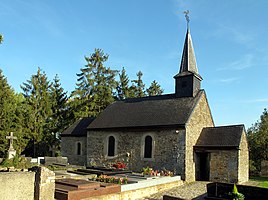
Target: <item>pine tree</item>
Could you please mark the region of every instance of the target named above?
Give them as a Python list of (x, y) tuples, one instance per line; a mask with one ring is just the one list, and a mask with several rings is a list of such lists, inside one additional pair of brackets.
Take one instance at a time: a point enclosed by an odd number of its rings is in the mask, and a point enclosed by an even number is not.
[(117, 84), (117, 96), (118, 100), (122, 100), (130, 97), (130, 96), (129, 79), (127, 73), (126, 75), (126, 71), (124, 67), (123, 68), (120, 74), (119, 75), (119, 80)]
[[(47, 78), (45, 72), (41, 72), (41, 68), (38, 68), (37, 74), (31, 76), (31, 79), (21, 85), (21, 87), (24, 93), (23, 94), (25, 98), (25, 104), (27, 104), (25, 116), (25, 123), (29, 132), (28, 135), (29, 138), (32, 139), (34, 146), (50, 135), (52, 134), (48, 130), (47, 125), (49, 121), (49, 117), (50, 117), (52, 113), (51, 104), (50, 91), (51, 85)], [(34, 147), (34, 151), (38, 151), (33, 154), (43, 154), (46, 149), (38, 148)], [(42, 150), (44, 152), (39, 152)], [(44, 143), (47, 141), (43, 141)]]
[(51, 146), (55, 145), (59, 146), (59, 140), (58, 136), (69, 124), (68, 117), (67, 100), (68, 100), (67, 96), (67, 92), (64, 92), (64, 90), (61, 86), (59, 77), (56, 75), (51, 86), (51, 104), (52, 114), (50, 118), (49, 117), (49, 122), (47, 128), (52, 134), (50, 138), (47, 138)]
[(130, 81), (132, 82), (132, 86), (130, 88), (130, 96), (131, 98), (144, 97), (145, 95), (145, 85), (142, 80), (143, 73), (140, 71), (135, 75), (137, 75), (137, 79), (135, 80)]
[(0, 157), (3, 156), (8, 146), (8, 142), (5, 137), (12, 131), (14, 131), (14, 121), (16, 109), (15, 105), (15, 101), (14, 98), (15, 94), (13, 90), (8, 83), (6, 77), (2, 74), (2, 70), (0, 69), (0, 119)]
[(105, 109), (108, 105), (114, 101), (114, 91), (116, 88), (116, 82), (115, 78), (117, 71), (109, 69), (103, 65), (108, 59), (108, 55), (104, 53), (101, 49), (95, 49), (95, 52), (88, 57), (84, 57), (87, 63), (84, 68), (81, 69), (81, 73), (77, 74), (78, 77), (77, 82), (77, 88), (72, 93), (70, 101), (70, 104), (74, 113), (75, 118), (85, 117), (90, 116), (96, 116)]
[(151, 84), (149, 88), (145, 90), (147, 91), (145, 92), (149, 95), (147, 96), (152, 96), (164, 94), (163, 93), (164, 90), (160, 88), (162, 87), (154, 80)]

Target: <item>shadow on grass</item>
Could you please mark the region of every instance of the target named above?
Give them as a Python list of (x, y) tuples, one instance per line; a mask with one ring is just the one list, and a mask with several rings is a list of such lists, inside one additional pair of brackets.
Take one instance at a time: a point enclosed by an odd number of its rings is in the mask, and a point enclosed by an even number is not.
[(266, 188), (268, 188), (268, 177), (252, 177), (251, 176), (250, 181), (253, 181), (257, 183), (257, 185), (255, 186)]

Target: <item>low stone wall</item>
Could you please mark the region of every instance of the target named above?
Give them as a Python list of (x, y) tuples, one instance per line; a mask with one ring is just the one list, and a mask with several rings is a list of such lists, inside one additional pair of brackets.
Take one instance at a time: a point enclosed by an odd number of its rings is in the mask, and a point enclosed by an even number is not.
[(171, 182), (169, 183), (161, 184), (149, 187), (141, 188), (142, 189), (131, 190), (119, 193), (107, 195), (100, 196), (96, 197), (87, 198), (84, 200), (104, 200), (119, 199), (123, 200), (124, 199), (136, 199), (146, 197), (159, 192), (176, 187), (183, 185), (184, 182), (182, 180), (178, 180), (178, 181)]
[(267, 161), (262, 161), (261, 164), (261, 171), (260, 175), (264, 177), (268, 177), (268, 161), (266, 160)]
[(55, 174), (51, 171), (46, 168), (42, 167), (37, 167), (30, 172), (0, 172), (0, 200), (54, 200), (55, 182)]
[(29, 200), (33, 200), (34, 198), (34, 193), (35, 173), (33, 172), (1, 172), (0, 175), (0, 200), (13, 200), (18, 199)]

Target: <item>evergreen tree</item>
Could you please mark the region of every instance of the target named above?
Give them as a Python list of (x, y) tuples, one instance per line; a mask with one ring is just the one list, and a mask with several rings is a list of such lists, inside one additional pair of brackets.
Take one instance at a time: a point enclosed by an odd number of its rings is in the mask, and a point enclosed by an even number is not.
[(25, 124), (28, 131), (28, 137), (32, 140), (34, 147), (34, 157), (36, 154), (43, 154), (46, 149), (40, 148), (36, 147), (35, 145), (40, 142), (51, 134), (46, 127), (50, 117), (52, 113), (51, 104), (50, 91), (51, 85), (47, 78), (45, 72), (41, 72), (41, 68), (38, 68), (37, 74), (31, 76), (31, 79), (21, 85), (21, 87), (24, 93), (23, 94), (25, 98), (25, 104), (27, 104), (25, 116)]
[(104, 62), (106, 62), (108, 58), (108, 55), (104, 53), (101, 49), (95, 49), (95, 52), (88, 57), (84, 57), (87, 63), (84, 68), (81, 69), (81, 73), (77, 74), (78, 77), (77, 82), (77, 88), (73, 92), (71, 96), (70, 104), (74, 113), (74, 117), (76, 118), (91, 116), (96, 116), (105, 109), (108, 105), (114, 101), (114, 91), (116, 88), (116, 82), (115, 78), (117, 71), (111, 69), (104, 66)]
[(129, 79), (127, 73), (126, 75), (126, 71), (124, 67), (123, 68), (120, 74), (119, 75), (119, 80), (117, 84), (117, 96), (118, 100), (122, 100), (130, 97), (130, 96)]
[(260, 170), (261, 162), (263, 160), (268, 160), (268, 113), (267, 109), (265, 109), (260, 117), (260, 121), (258, 121), (247, 131), (248, 145), (249, 143), (250, 153), (250, 160), (253, 161), (253, 165), (258, 169), (256, 170)]
[(13, 90), (8, 83), (6, 77), (2, 74), (2, 70), (0, 69), (0, 120), (0, 157), (3, 157), (6, 150), (7, 150), (8, 146), (8, 141), (6, 140), (6, 136), (10, 134), (9, 133), (13, 131), (14, 133), (14, 121), (16, 109), (15, 105), (15, 101), (14, 98), (15, 94)]
[(144, 97), (145, 95), (145, 85), (142, 80), (143, 73), (140, 71), (135, 75), (137, 75), (137, 79), (135, 80), (130, 81), (132, 82), (132, 86), (130, 88), (130, 97), (133, 98), (140, 97)]
[(165, 90), (161, 89), (161, 86), (154, 80), (151, 84), (149, 88), (147, 89), (146, 90), (146, 94), (147, 92), (148, 96), (154, 96), (163, 94), (163, 91)]
[(69, 122), (67, 118), (68, 113), (67, 104), (67, 92), (64, 92), (64, 90), (61, 86), (59, 77), (56, 75), (51, 86), (51, 104), (52, 114), (50, 118), (49, 119), (49, 123), (47, 124), (47, 128), (52, 134), (50, 138), (47, 138), (52, 148), (52, 145), (59, 145), (59, 140), (58, 136), (69, 124)]

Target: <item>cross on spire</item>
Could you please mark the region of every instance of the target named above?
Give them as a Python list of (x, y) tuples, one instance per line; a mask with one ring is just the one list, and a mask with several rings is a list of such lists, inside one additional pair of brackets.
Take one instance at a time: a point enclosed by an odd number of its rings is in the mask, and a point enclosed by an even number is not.
[(190, 20), (188, 14), (190, 13), (189, 10), (187, 10), (183, 12), (185, 15), (185, 16), (187, 23), (187, 28), (189, 28), (189, 24)]
[(13, 137), (13, 132), (10, 132), (10, 136), (6, 136), (6, 140), (7, 139), (11, 140), (9, 141), (10, 145), (9, 150), (14, 150), (13, 145), (13, 140), (16, 140), (18, 138), (14, 136)]

